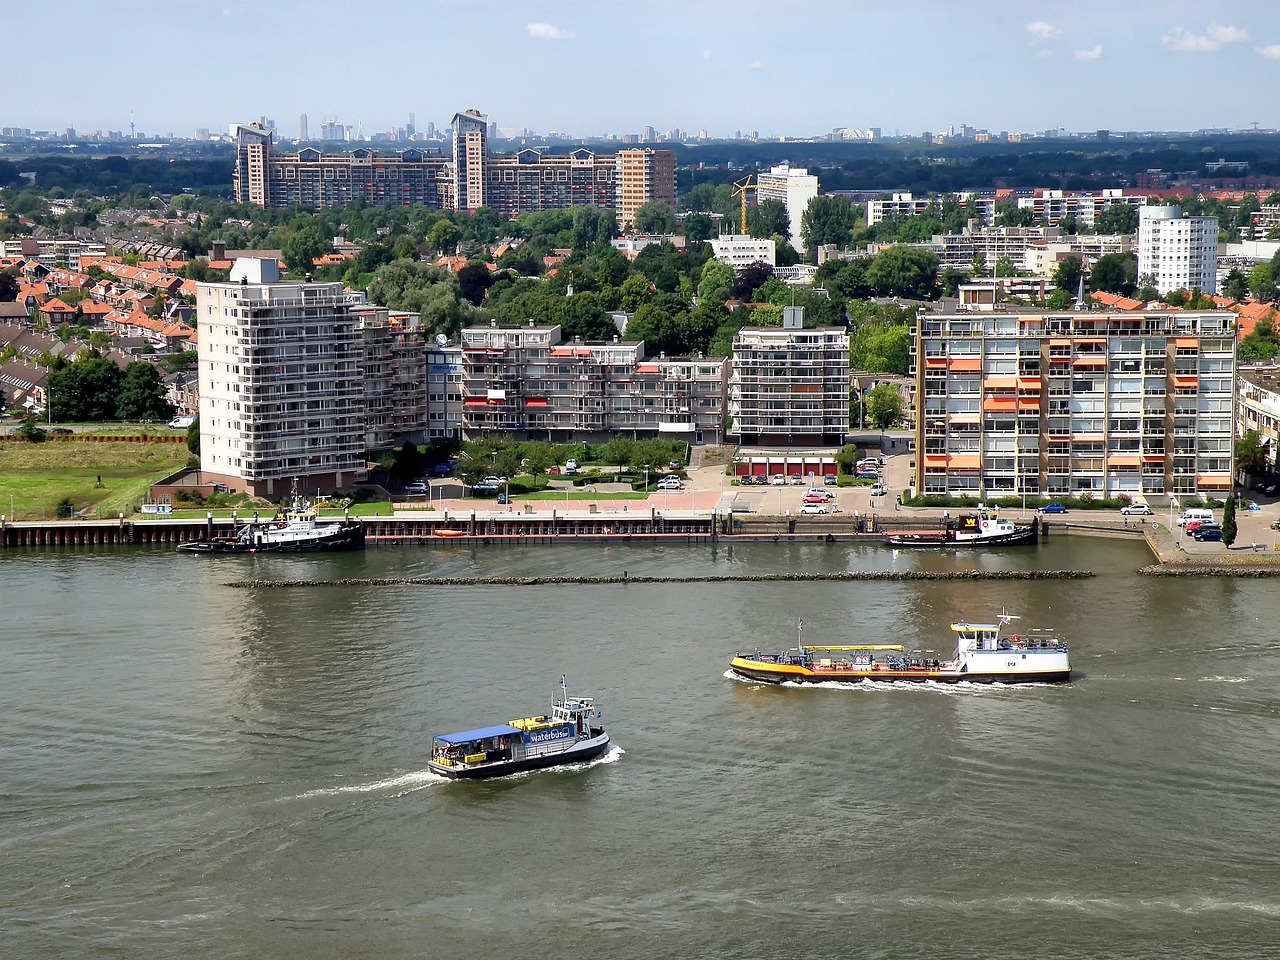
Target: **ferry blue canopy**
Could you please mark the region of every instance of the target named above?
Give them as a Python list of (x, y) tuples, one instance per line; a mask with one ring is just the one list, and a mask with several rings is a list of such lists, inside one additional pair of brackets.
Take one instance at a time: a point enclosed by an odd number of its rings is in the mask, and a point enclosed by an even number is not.
[(455, 733), (439, 735), (434, 739), (451, 744), (459, 744), (497, 737), (513, 735), (520, 735), (522, 731), (507, 724), (493, 726)]

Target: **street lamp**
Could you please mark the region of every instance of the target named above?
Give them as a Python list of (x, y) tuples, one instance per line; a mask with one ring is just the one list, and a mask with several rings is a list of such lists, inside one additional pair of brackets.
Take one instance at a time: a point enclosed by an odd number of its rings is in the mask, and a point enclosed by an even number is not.
[(643, 466), (645, 480), (644, 484), (646, 497), (649, 491), (649, 475), (650, 465), (646, 463)]

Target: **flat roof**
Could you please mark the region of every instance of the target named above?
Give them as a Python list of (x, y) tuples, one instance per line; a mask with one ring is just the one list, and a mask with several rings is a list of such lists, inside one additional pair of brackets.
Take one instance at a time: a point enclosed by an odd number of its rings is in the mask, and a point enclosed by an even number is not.
[(490, 738), (512, 735), (522, 735), (520, 730), (508, 724), (498, 725), (454, 733), (436, 735), (436, 740), (451, 744), (467, 743)]

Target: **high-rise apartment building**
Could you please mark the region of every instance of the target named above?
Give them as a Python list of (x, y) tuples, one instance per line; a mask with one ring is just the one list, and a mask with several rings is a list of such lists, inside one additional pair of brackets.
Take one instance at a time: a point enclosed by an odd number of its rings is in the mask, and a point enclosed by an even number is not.
[(265, 208), (297, 205), (320, 208), (358, 201), (380, 206), (399, 205), (445, 206), (452, 193), (447, 159), (437, 151), (412, 148), (395, 153), (378, 152), (362, 147), (348, 153), (327, 153), (309, 146), (291, 154), (274, 154), (271, 131), (250, 124), (237, 128), (237, 154), (233, 190), (237, 202), (254, 203)]
[(780, 201), (787, 207), (791, 243), (797, 249), (801, 249), (801, 220), (810, 201), (818, 195), (819, 186), (817, 177), (810, 174), (806, 168), (792, 168), (788, 162), (772, 167), (769, 172), (759, 174), (757, 178), (757, 203), (772, 199)]
[(227, 283), (200, 283), (197, 288), (201, 446), (201, 469), (205, 482), (218, 481), (256, 496), (278, 498), (289, 491), (295, 477), (304, 490), (337, 489), (364, 477), (366, 444), (361, 334), (355, 314), (365, 306), (362, 295), (347, 293), (341, 283), (281, 282), (276, 260), (238, 259)]
[(730, 432), (736, 434), (743, 445), (787, 444), (842, 445), (848, 432), (850, 385), (848, 331), (839, 327), (803, 328), (803, 307), (784, 307), (782, 327), (743, 327), (734, 338), (729, 393)]
[(675, 157), (672, 151), (647, 149), (620, 150), (616, 157), (615, 170), (617, 215), (619, 228), (625, 231), (631, 229), (636, 210), (642, 205), (652, 202), (664, 203), (674, 208), (676, 200), (675, 179)]
[(1139, 211), (1138, 252), (1138, 278), (1149, 278), (1161, 295), (1177, 290), (1196, 290), (1210, 294), (1216, 293), (1218, 222), (1217, 217), (1184, 217), (1179, 205), (1143, 206)]
[(308, 118), (306, 113), (300, 113), (299, 134), (299, 139), (303, 141), (308, 140)]
[[(501, 155), (489, 155), (489, 125), (478, 110), (455, 114), (451, 155), (415, 148), (388, 154), (361, 147), (348, 153), (326, 153), (310, 146), (291, 154), (273, 154), (272, 131), (256, 123), (232, 128), (238, 142), (233, 187), (236, 200), (266, 207), (302, 206), (319, 208), (359, 201), (374, 205), (417, 205), (468, 212), (487, 206), (510, 218), (522, 213), (582, 206), (616, 209), (629, 219), (640, 204), (655, 200), (675, 205), (675, 158), (670, 151), (640, 150), (604, 155), (582, 148), (566, 154), (548, 154), (532, 149)], [(330, 132), (328, 123), (321, 128), (326, 137)]]
[(1231, 489), (1235, 315), (1228, 312), (1054, 313), (1026, 311), (976, 314), (920, 314), (912, 356), (917, 385), (917, 492), (952, 496), (1196, 494)]
[(463, 211), (471, 211), (485, 205), (485, 162), (488, 156), (487, 143), (488, 126), (484, 117), (475, 109), (455, 114), (452, 122), (453, 132), (453, 144), (452, 148), (454, 191), (453, 209)]
[(561, 442), (604, 439), (615, 433), (630, 433), (638, 437), (662, 436), (694, 442), (720, 442), (723, 433), (725, 358), (645, 356), (643, 342), (601, 342), (565, 341), (560, 327), (531, 324), (525, 327), (496, 326), (466, 328), (462, 332), (463, 427), (469, 437), (500, 431), (523, 437)]

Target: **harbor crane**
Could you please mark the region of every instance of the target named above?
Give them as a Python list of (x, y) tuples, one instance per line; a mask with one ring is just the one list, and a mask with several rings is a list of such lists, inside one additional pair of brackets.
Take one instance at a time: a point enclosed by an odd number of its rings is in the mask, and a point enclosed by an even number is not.
[(740, 227), (741, 235), (747, 235), (748, 231), (747, 224), (748, 192), (758, 190), (758, 185), (752, 182), (753, 178), (749, 175), (743, 179), (734, 183), (733, 187), (732, 196), (741, 197), (740, 212)]

